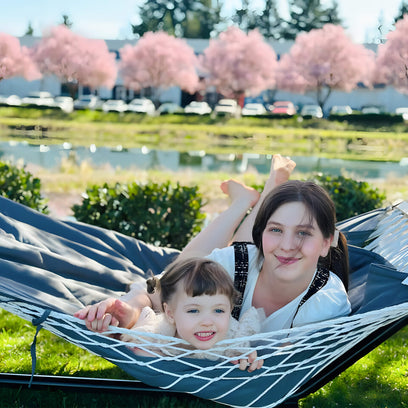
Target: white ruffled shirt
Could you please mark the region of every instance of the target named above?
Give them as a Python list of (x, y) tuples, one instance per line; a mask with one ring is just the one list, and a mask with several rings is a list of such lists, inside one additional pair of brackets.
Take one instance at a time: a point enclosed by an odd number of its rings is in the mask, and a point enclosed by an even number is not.
[[(261, 323), (261, 332), (267, 332), (290, 328), (293, 320), (293, 327), (294, 327), (347, 315), (351, 312), (351, 307), (346, 290), (340, 278), (330, 271), (329, 279), (325, 286), (318, 291), (303, 304), (296, 313), (299, 303), (307, 291), (307, 289), (296, 298), (280, 309), (271, 314)], [(255, 245), (248, 244), (248, 261), (249, 261), (247, 282), (243, 298), (241, 314), (252, 307), (252, 300), (255, 287), (259, 273), (259, 269), (257, 259), (258, 251)], [(216, 249), (206, 257), (220, 263), (234, 280), (235, 264), (234, 247), (230, 246), (222, 249)]]

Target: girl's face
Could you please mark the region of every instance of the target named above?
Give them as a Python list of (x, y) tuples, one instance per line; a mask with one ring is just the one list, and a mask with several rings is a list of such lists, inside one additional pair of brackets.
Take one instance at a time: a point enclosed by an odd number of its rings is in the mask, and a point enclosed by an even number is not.
[(274, 277), (281, 282), (294, 283), (299, 283), (299, 285), (308, 285), (313, 276), (320, 256), (326, 256), (330, 248), (332, 238), (324, 238), (321, 231), (318, 226), (315, 219), (311, 217), (304, 204), (300, 202), (291, 202), (281, 206), (273, 213), (268, 221), (262, 236), (262, 240), (264, 256), (264, 268), (269, 274), (271, 270)]
[(176, 336), (185, 340), (192, 344), (194, 348), (204, 350), (209, 349), (221, 340), (225, 338), (229, 327), (231, 308), (231, 303), (227, 296), (222, 294), (197, 296), (193, 297), (187, 295), (180, 284), (171, 301), (168, 304), (164, 303), (164, 310), (167, 317), (171, 323), (176, 325)]

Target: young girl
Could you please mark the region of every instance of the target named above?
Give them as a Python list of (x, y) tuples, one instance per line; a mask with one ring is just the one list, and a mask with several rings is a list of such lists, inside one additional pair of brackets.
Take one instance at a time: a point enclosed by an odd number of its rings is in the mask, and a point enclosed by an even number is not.
[[(184, 260), (173, 262), (160, 277), (153, 277), (147, 280), (147, 291), (151, 294), (155, 293), (160, 295), (163, 312), (157, 314), (149, 307), (144, 308), (136, 324), (132, 329), (137, 331), (156, 333), (183, 339), (191, 344), (189, 349), (206, 350), (214, 347), (216, 343), (226, 338), (245, 337), (259, 332), (262, 313), (258, 312), (255, 308), (250, 308), (239, 322), (231, 317), (231, 311), (239, 295), (235, 289), (232, 281), (222, 266), (213, 261), (203, 258), (189, 258)], [(263, 360), (256, 360), (257, 354), (254, 350), (247, 358), (240, 360), (240, 369), (253, 371), (262, 367)], [(168, 355), (174, 355), (182, 353), (186, 345), (181, 344), (176, 347), (167, 348), (164, 341), (160, 353)], [(137, 338), (129, 334), (121, 336), (124, 341), (137, 342)], [(243, 354), (237, 350), (229, 350), (223, 354), (231, 357)], [(193, 357), (211, 358), (211, 354), (195, 353)], [(136, 350), (137, 354), (146, 354)]]

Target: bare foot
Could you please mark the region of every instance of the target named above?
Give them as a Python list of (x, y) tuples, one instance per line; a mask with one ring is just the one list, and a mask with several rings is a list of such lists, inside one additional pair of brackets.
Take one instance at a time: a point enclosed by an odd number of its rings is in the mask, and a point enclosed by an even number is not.
[(268, 191), (272, 190), (276, 186), (282, 184), (288, 180), (292, 172), (296, 166), (296, 163), (289, 157), (284, 157), (279, 154), (275, 154), (272, 159), (271, 166), (270, 174), (268, 179), (265, 185), (264, 191)]
[(249, 208), (251, 208), (258, 202), (260, 195), (258, 191), (251, 187), (249, 187), (242, 183), (233, 179), (231, 179), (226, 181), (222, 182), (220, 187), (224, 194), (228, 195), (232, 202), (239, 200), (242, 204), (242, 202), (246, 202)]

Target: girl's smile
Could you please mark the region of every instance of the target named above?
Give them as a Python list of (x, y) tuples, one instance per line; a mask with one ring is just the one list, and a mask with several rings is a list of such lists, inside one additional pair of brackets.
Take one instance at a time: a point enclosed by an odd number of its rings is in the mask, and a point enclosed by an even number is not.
[(311, 218), (305, 206), (302, 202), (290, 202), (280, 206), (271, 216), (262, 235), (262, 241), (264, 256), (264, 264), (263, 271), (273, 277), (278, 281), (292, 284), (297, 281), (301, 287), (307, 287), (311, 280), (314, 274), (318, 260), (322, 256), (326, 256), (330, 247), (330, 238), (324, 238), (315, 220)]
[(229, 328), (231, 309), (231, 304), (230, 299), (226, 295), (218, 293), (214, 295), (189, 296), (185, 293), (184, 289), (179, 287), (174, 297), (168, 304), (164, 304), (165, 313), (169, 321), (176, 325), (176, 337), (182, 338), (192, 344), (194, 348), (201, 349), (208, 349), (214, 346), (218, 342), (226, 337)]

